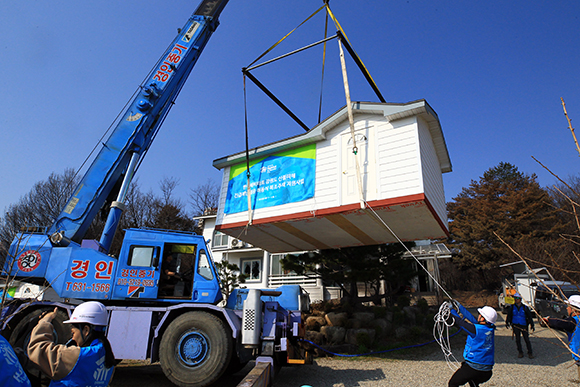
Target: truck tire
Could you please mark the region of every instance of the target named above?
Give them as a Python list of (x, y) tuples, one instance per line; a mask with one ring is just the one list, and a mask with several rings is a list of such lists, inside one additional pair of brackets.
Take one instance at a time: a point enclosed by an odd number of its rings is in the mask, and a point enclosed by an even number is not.
[[(48, 308), (44, 307), (33, 311), (24, 316), (16, 326), (10, 335), (9, 342), (15, 348), (22, 348), (25, 352), (30, 340), (30, 335), (32, 330), (38, 322), (41, 315), (45, 312), (50, 312), (54, 310), (53, 306)], [(70, 327), (66, 326), (63, 322), (68, 319), (68, 315), (65, 311), (58, 309), (56, 317), (52, 320), (54, 340), (55, 344), (65, 344), (71, 337), (71, 332)]]
[[(8, 340), (12, 346), (17, 351), (22, 351), (26, 354), (28, 345), (30, 341), (31, 332), (38, 322), (41, 315), (45, 312), (50, 312), (54, 310), (53, 306), (49, 308), (44, 307), (33, 311), (25, 315), (15, 327), (12, 331)], [(63, 322), (68, 319), (68, 314), (64, 311), (59, 309), (55, 318), (52, 320), (54, 343), (59, 344), (63, 344), (70, 340), (72, 335), (70, 327), (66, 326)], [(50, 382), (33, 362), (28, 362), (26, 366), (25, 371), (32, 385), (46, 385)]]
[(176, 385), (183, 387), (203, 387), (214, 383), (224, 372), (229, 365), (233, 347), (232, 336), (222, 320), (212, 314), (205, 312), (196, 311), (183, 314), (172, 321), (163, 335), (160, 343), (159, 356), (162, 369), (167, 378)]

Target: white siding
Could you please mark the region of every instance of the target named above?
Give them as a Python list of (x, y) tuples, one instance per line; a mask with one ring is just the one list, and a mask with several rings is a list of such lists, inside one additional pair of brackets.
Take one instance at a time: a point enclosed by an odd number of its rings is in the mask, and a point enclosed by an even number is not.
[(408, 118), (390, 123), (386, 121), (381, 122), (377, 127), (378, 165), (379, 194), (382, 199), (392, 198), (416, 194), (422, 192), (422, 188), (420, 170), (420, 161), (418, 158), (418, 145), (417, 126), (415, 118)]
[[(314, 197), (303, 201), (276, 206), (257, 209), (253, 215), (255, 219), (265, 218), (308, 211), (314, 212), (319, 209), (334, 207), (339, 206), (339, 184), (338, 180), (339, 170), (339, 145), (335, 136), (327, 136), (327, 140), (317, 143), (316, 148), (316, 165), (315, 190)], [(243, 222), (248, 220), (248, 215), (247, 211), (230, 214), (224, 214), (225, 202), (229, 177), (229, 167), (224, 169), (220, 197), (218, 219), (217, 224)]]
[[(355, 130), (369, 128), (369, 132), (373, 139), (368, 151), (375, 152), (376, 168), (374, 175), (367, 177), (376, 179), (374, 192), (367, 195), (367, 200), (381, 200), (425, 193), (440, 219), (446, 220), (443, 186), (440, 166), (427, 123), (417, 116), (403, 118), (390, 122), (383, 115), (371, 114), (356, 114), (355, 119)], [(343, 121), (325, 133), (325, 139), (316, 143), (316, 172), (314, 197), (304, 201), (257, 209), (253, 213), (254, 220), (308, 212), (314, 213), (318, 210), (355, 203), (359, 201), (343, 202), (341, 196), (343, 180), (342, 171), (342, 138), (350, 132), (348, 121)], [(217, 220), (217, 224), (230, 224), (249, 221), (247, 211), (224, 215), (230, 167), (225, 167), (223, 174)]]
[(442, 176), (440, 164), (437, 157), (428, 125), (424, 120), (418, 120), (419, 132), (419, 136), (421, 152), (420, 153), (423, 175), (425, 195), (435, 210), (440, 220), (444, 223), (447, 229), (447, 218)]

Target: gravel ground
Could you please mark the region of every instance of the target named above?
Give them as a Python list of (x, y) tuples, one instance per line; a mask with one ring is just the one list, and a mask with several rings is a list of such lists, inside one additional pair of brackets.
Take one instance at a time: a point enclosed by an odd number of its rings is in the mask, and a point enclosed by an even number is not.
[[(315, 364), (282, 368), (275, 380), (273, 387), (300, 387), (304, 385), (319, 387), (395, 386), (400, 387), (446, 386), (449, 379), (454, 371), (449, 368), (442, 353), (437, 344), (433, 343), (423, 347), (389, 353), (389, 358), (323, 358), (315, 359)], [(536, 325), (536, 331), (531, 338), (535, 355), (535, 359), (518, 358), (515, 342), (511, 339), (511, 330), (505, 329), (504, 316), (500, 315), (498, 319), (498, 329), (496, 333), (496, 362), (491, 380), (481, 386), (524, 387), (546, 387), (579, 386), (577, 368), (572, 362), (570, 353), (548, 328), (543, 328)], [(129, 363), (117, 368), (111, 386), (116, 387), (170, 387), (174, 385), (166, 379), (158, 363), (153, 365), (133, 365)], [(225, 376), (216, 383), (216, 387), (236, 387), (253, 367), (251, 362), (238, 374)], [(461, 362), (466, 333), (462, 333), (452, 339), (453, 355)], [(559, 334), (566, 343), (564, 335)]]
[[(377, 359), (359, 358), (355, 360), (348, 358), (325, 358), (315, 359), (315, 365), (287, 368), (283, 368), (274, 382), (274, 387), (298, 387), (305, 385), (316, 387), (395, 386), (401, 387), (432, 386), (446, 386), (454, 371), (449, 368), (437, 344), (431, 344), (418, 351), (414, 349), (411, 355), (402, 355), (405, 359)], [(498, 328), (496, 332), (496, 343), (495, 364), (492, 378), (482, 386), (542, 387), (567, 386), (578, 386), (578, 372), (571, 359), (571, 355), (550, 329), (541, 327), (536, 324), (536, 330), (531, 338), (535, 359), (517, 358), (516, 344), (511, 337), (511, 330), (505, 329), (504, 316), (499, 315), (498, 320)], [(466, 335), (462, 333), (452, 340), (453, 355), (461, 362)], [(567, 342), (562, 334), (558, 334)]]

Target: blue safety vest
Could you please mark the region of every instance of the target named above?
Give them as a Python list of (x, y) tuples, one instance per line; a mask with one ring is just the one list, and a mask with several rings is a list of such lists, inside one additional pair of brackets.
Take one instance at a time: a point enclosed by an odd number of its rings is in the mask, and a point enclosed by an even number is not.
[(494, 328), (486, 324), (475, 324), (476, 332), (475, 336), (468, 335), (463, 355), (464, 359), (469, 362), (485, 365), (494, 365)]
[(0, 335), (0, 386), (7, 387), (29, 387), (31, 386), (30, 382), (19, 361), (12, 347), (4, 337)]
[(570, 349), (573, 353), (573, 358), (575, 361), (579, 361), (580, 357), (575, 354), (580, 354), (580, 319), (578, 316), (574, 316), (575, 324), (576, 322), (576, 327), (574, 331), (570, 334), (568, 334), (569, 343), (569, 347)]
[(526, 306), (522, 303), (519, 309), (514, 303), (512, 310), (512, 324), (522, 325), (527, 326), (525, 311)]
[(114, 367), (108, 368), (105, 367), (105, 349), (101, 341), (95, 340), (87, 347), (82, 347), (77, 361), (72, 371), (64, 378), (60, 380), (51, 382), (50, 387), (104, 387), (108, 386), (113, 374)]

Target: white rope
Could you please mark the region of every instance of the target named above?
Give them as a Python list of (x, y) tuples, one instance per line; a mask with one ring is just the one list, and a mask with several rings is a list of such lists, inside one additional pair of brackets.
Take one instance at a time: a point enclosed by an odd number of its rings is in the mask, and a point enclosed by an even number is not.
[(366, 206), (365, 211), (370, 210), (376, 219), (389, 231), (406, 250), (415, 260), (417, 263), (443, 292), (449, 299), (453, 299), (448, 293), (420, 261), (412, 252), (394, 232), (386, 223), (367, 202), (365, 202)]
[(460, 363), (455, 357), (452, 352), (449, 334), (449, 328), (454, 324), (454, 318), (451, 314), (450, 305), (449, 301), (441, 304), (441, 305), (437, 314), (435, 314), (434, 319), (435, 323), (433, 329), (433, 334), (434, 338), (439, 345), (445, 357), (448, 368), (454, 371), (458, 369)]

